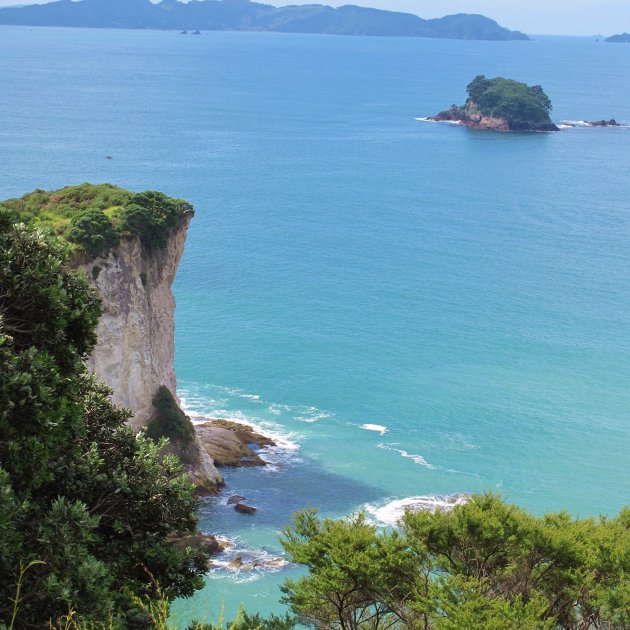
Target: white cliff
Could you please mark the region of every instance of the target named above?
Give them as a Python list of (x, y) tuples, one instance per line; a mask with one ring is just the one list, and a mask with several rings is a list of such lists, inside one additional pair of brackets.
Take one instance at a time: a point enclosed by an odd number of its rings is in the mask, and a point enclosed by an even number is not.
[[(103, 312), (97, 327), (98, 343), (89, 360), (89, 368), (113, 390), (113, 402), (132, 410), (131, 425), (137, 428), (147, 425), (154, 413), (152, 400), (159, 387), (164, 385), (176, 396), (176, 377), (174, 367), (174, 319), (175, 301), (171, 289), (184, 248), (189, 224), (192, 217), (191, 211), (170, 231), (166, 247), (147, 250), (138, 238), (123, 238), (118, 246), (107, 256), (91, 260), (77, 259), (75, 264), (84, 271), (101, 296)], [(197, 440), (188, 449), (186, 460), (195, 462), (187, 467), (189, 475), (200, 491), (213, 492), (224, 482), (212, 459)]]

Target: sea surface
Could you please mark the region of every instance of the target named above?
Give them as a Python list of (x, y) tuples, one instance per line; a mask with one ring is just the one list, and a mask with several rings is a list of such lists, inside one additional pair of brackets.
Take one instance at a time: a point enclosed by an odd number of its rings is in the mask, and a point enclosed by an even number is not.
[[(630, 124), (630, 48), (583, 38), (550, 38), (508, 43), (242, 33), (208, 33), (195, 37), (168, 32), (1, 27), (0, 36), (0, 199), (85, 181), (113, 183), (136, 190), (158, 189), (194, 202), (196, 213), (175, 286), (178, 391), (190, 414), (250, 421), (279, 439), (265, 469), (224, 471), (228, 488), (220, 498), (203, 501), (200, 527), (236, 543), (222, 562), (240, 555), (260, 562), (282, 555), (277, 532), (290, 523), (294, 511), (309, 506), (335, 517), (365, 509), (377, 524), (392, 524), (408, 503), (431, 506), (455, 501), (460, 494), (492, 490), (538, 514), (565, 508), (575, 515), (613, 514), (630, 501), (630, 128), (570, 128), (554, 134), (501, 134), (415, 120), (465, 100), (465, 85), (477, 75), (505, 76), (543, 86), (554, 103), (553, 119), (559, 122), (611, 118)], [(210, 573), (206, 588), (193, 599), (176, 603), (174, 617), (182, 628), (195, 616), (231, 618), (242, 603), (250, 611), (279, 612), (279, 584), (300, 572), (294, 567), (235, 572), (223, 566)], [(224, 503), (233, 492), (245, 496), (259, 511), (252, 517), (238, 515)]]

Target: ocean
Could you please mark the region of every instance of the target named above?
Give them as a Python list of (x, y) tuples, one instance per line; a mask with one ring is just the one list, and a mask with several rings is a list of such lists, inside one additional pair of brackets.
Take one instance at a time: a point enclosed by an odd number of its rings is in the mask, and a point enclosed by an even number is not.
[[(553, 119), (558, 122), (612, 118), (630, 124), (630, 47), (596, 42), (594, 38), (547, 38), (510, 43), (218, 32), (188, 38), (173, 32), (0, 27), (0, 198), (87, 181), (113, 183), (136, 190), (157, 189), (193, 202), (196, 212), (175, 286), (178, 392), (190, 414), (243, 420), (278, 438), (266, 468), (226, 470), (226, 493), (202, 503), (200, 527), (235, 543), (194, 599), (176, 602), (173, 617), (182, 629), (196, 616), (232, 618), (242, 603), (249, 612), (281, 612), (279, 584), (301, 571), (276, 559), (274, 567), (235, 572), (226, 565), (237, 555), (263, 564), (282, 555), (277, 535), (299, 508), (314, 507), (334, 518), (364, 509), (375, 523), (391, 525), (407, 504), (430, 506), (452, 503), (466, 493), (494, 491), (538, 514), (565, 509), (576, 515), (613, 514), (630, 501), (630, 185), (630, 128), (570, 128), (554, 134), (502, 134), (416, 120), (465, 100), (465, 87), (476, 75), (503, 76), (543, 86), (554, 104)], [(255, 517), (236, 514), (225, 500), (237, 492), (259, 509)]]

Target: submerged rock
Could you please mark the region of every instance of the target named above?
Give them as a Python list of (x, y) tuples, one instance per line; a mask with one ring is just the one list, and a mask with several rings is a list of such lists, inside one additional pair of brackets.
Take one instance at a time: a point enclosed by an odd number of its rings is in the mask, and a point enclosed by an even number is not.
[(237, 503), (234, 507), (235, 511), (239, 513), (251, 515), (257, 512), (257, 509), (251, 506), (249, 506), (243, 503)]
[(233, 495), (235, 496), (230, 497), (227, 502), (227, 505), (235, 505), (242, 502), (246, 500), (246, 498), (238, 495)]
[(611, 120), (589, 121), (585, 121), (589, 126), (596, 127), (620, 126), (615, 119), (609, 119)]

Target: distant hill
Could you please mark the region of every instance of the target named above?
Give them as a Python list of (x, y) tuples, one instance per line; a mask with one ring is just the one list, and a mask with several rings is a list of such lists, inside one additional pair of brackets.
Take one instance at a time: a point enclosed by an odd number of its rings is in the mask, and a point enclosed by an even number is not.
[(630, 34), (628, 33), (624, 33), (622, 34), (616, 35), (609, 37), (605, 40), (606, 42), (617, 43), (630, 43)]
[(45, 4), (0, 9), (0, 24), (43, 26), (120, 28), (143, 29), (270, 31), (277, 32), (349, 35), (394, 36), (479, 40), (528, 40), (527, 35), (501, 27), (495, 21), (481, 15), (461, 14), (426, 20), (414, 15), (348, 5), (338, 8), (321, 5), (288, 6), (279, 8), (246, 0), (202, 0), (186, 4), (173, 0), (163, 0), (158, 4), (153, 4), (148, 0), (61, 0)]

